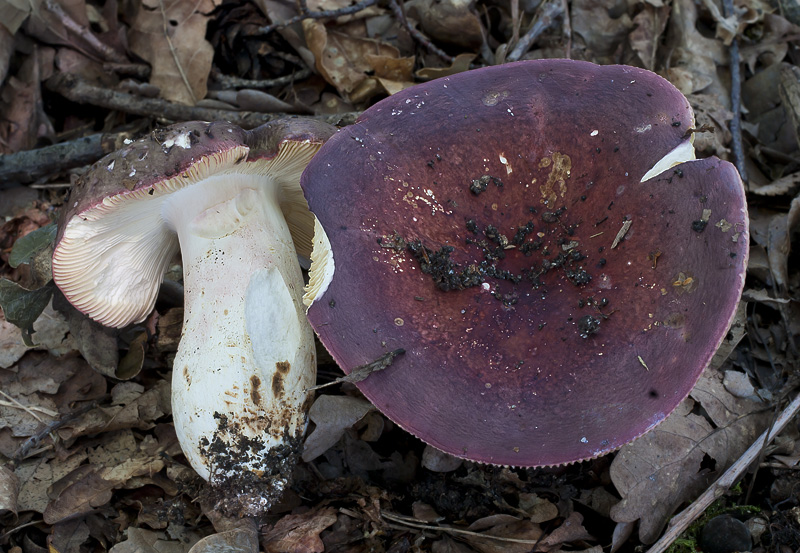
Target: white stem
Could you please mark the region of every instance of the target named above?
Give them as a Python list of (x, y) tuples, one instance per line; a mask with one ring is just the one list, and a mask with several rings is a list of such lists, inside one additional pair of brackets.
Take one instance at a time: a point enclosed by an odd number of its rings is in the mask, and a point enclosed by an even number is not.
[(264, 187), (264, 177), (221, 175), (175, 194), (163, 211), (164, 217), (178, 232), (184, 267), (185, 309), (182, 338), (174, 361), (172, 398), (175, 427), (182, 449), (195, 471), (216, 486), (235, 480), (239, 486), (244, 475), (251, 488), (255, 480), (268, 481), (270, 500), (276, 499), (288, 481), (306, 422), (304, 405), (315, 378), (315, 352), (313, 334), (302, 309), (303, 281), (289, 230), (278, 205), (274, 187)]

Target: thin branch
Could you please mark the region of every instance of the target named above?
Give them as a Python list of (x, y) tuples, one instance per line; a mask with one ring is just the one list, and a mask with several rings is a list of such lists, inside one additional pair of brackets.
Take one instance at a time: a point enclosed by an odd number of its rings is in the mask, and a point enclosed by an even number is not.
[(192, 104), (196, 104), (198, 100), (190, 83), (179, 58), (177, 51), (172, 42), (169, 32), (169, 24), (163, 0), (159, 0), (159, 7), (162, 15), (163, 27), (163, 34), (167, 42), (170, 52), (184, 85), (188, 92), (192, 101)]
[(351, 15), (376, 4), (378, 0), (362, 0), (359, 2), (350, 6), (334, 10), (310, 11), (300, 14), (280, 23), (275, 23), (249, 31), (244, 32), (248, 36), (259, 36), (268, 34), (275, 30), (294, 24), (307, 19), (322, 19), (335, 18), (346, 15)]
[(212, 78), (224, 89), (252, 88), (257, 89), (263, 89), (286, 85), (309, 77), (314, 73), (309, 69), (304, 69), (288, 75), (271, 79), (246, 79), (222, 74), (218, 69), (213, 68), (211, 74)]
[[(735, 165), (743, 181), (747, 184), (747, 175), (746, 171), (744, 150), (742, 138), (741, 117), (741, 65), (738, 38), (734, 35), (729, 48), (731, 83), (731, 109), (733, 116), (730, 122), (730, 129), (732, 137), (732, 151)], [(726, 18), (735, 14), (733, 0), (723, 0), (723, 7)]]
[(506, 60), (510, 62), (517, 61), (529, 50), (531, 46), (541, 35), (545, 31), (551, 27), (555, 21), (564, 11), (564, 3), (560, 0), (548, 0), (539, 7), (537, 16), (531, 27), (519, 41), (508, 55)]
[(568, 0), (562, 0), (562, 10), (563, 14), (562, 31), (565, 42), (565, 58), (571, 59), (572, 34), (571, 17), (569, 9), (570, 9)]
[[(171, 121), (185, 121), (198, 120), (211, 121), (220, 120), (227, 121), (245, 128), (253, 128), (270, 121), (289, 116), (281, 113), (261, 113), (190, 106), (171, 102), (158, 98), (147, 98), (92, 85), (74, 75), (60, 73), (47, 80), (45, 84), (51, 90), (76, 103), (93, 105), (136, 115)], [(348, 113), (313, 117), (335, 125), (353, 124), (359, 113)]]
[(484, 533), (446, 526), (425, 523), (417, 519), (383, 511), (381, 511), (381, 517), (397, 524), (401, 527), (409, 527), (434, 532), (440, 532), (454, 535), (469, 536), (482, 539), (507, 543), (512, 543), (535, 546), (540, 542), (540, 540), (524, 539), (496, 536)]
[(60, 4), (55, 0), (45, 0), (44, 4), (47, 10), (53, 14), (64, 26), (70, 32), (79, 37), (97, 54), (105, 61), (120, 63), (129, 63), (129, 60), (122, 54), (113, 48), (99, 40), (91, 31), (88, 27), (84, 26), (77, 22), (68, 14), (64, 10)]
[(41, 429), (34, 435), (30, 437), (24, 442), (20, 446), (12, 457), (13, 461), (18, 462), (26, 458), (31, 449), (36, 446), (48, 435), (97, 407), (101, 402), (110, 398), (110, 395), (106, 395), (101, 398), (97, 399), (86, 405), (51, 422)]
[(727, 469), (717, 481), (713, 484), (685, 510), (673, 517), (665, 534), (646, 553), (662, 553), (667, 550), (672, 543), (717, 499), (725, 493), (738, 481), (747, 469), (758, 457), (763, 447), (774, 439), (783, 429), (800, 411), (800, 393), (783, 409), (771, 429), (759, 436), (737, 461)]
[(114, 134), (98, 133), (35, 149), (17, 152), (0, 156), (0, 190), (16, 183), (25, 184), (34, 182), (44, 177), (60, 173), (69, 169), (91, 164), (107, 154), (120, 148), (126, 138), (131, 138), (134, 133), (126, 132)]
[(412, 37), (416, 41), (431, 53), (439, 57), (449, 64), (453, 64), (456, 59), (436, 46), (426, 37), (409, 23), (401, 6), (397, 0), (390, 0), (390, 4), (394, 15)]
[(355, 368), (348, 374), (344, 376), (327, 383), (314, 386), (306, 389), (306, 393), (337, 384), (347, 382), (352, 383), (361, 382), (375, 372), (381, 371), (389, 367), (397, 356), (405, 353), (405, 349), (399, 348), (385, 354), (373, 361)]

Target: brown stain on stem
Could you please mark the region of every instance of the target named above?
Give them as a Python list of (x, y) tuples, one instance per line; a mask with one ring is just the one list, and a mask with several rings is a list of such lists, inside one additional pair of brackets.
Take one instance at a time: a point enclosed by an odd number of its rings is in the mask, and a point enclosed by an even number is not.
[(277, 398), (283, 394), (284, 388), (283, 382), (291, 367), (288, 361), (276, 362), (276, 371), (273, 376), (272, 381), (272, 388), (273, 396)]
[(254, 405), (256, 406), (260, 405), (261, 401), (261, 394), (259, 390), (261, 383), (260, 378), (256, 375), (252, 375), (250, 378), (251, 387), (250, 394), (251, 399)]

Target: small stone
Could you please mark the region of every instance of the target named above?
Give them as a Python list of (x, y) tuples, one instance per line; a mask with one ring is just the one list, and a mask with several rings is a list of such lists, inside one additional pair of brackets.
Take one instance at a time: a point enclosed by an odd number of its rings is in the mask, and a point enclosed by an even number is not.
[(719, 515), (708, 522), (701, 531), (699, 543), (704, 553), (723, 553), (746, 552), (751, 551), (752, 545), (750, 532), (744, 523), (729, 515)]

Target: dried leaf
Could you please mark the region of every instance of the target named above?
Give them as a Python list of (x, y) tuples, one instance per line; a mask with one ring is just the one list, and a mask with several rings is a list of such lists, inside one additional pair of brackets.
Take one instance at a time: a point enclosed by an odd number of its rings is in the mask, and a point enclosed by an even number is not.
[(733, 370), (726, 370), (724, 373), (724, 377), (723, 384), (726, 390), (735, 397), (740, 398), (754, 398), (756, 390), (746, 373)]
[(336, 522), (336, 509), (328, 507), (298, 515), (287, 515), (282, 518), (269, 530), (262, 534), (262, 544), (266, 553), (320, 553), (325, 550), (325, 546), (320, 536), (321, 532)]
[(611, 553), (615, 553), (617, 551), (625, 544), (634, 531), (636, 524), (633, 522), (618, 522), (615, 526), (612, 536)]
[(757, 195), (764, 196), (772, 196), (787, 195), (794, 192), (800, 184), (800, 172), (795, 172), (777, 179), (767, 185), (756, 188), (751, 188), (750, 192)]
[[(622, 497), (622, 501), (611, 509), (612, 519), (617, 522), (631, 522), (640, 519), (639, 536), (644, 543), (653, 543), (668, 519), (680, 504), (695, 497), (742, 453), (766, 425), (761, 403), (736, 398), (726, 391), (722, 383), (722, 375), (719, 371), (707, 370), (686, 400), (660, 425), (631, 444), (623, 447), (612, 462), (610, 473), (613, 482)], [(715, 462), (715, 469), (711, 471), (700, 467), (706, 454)], [(710, 418), (694, 413), (695, 402), (701, 405)]]
[(63, 483), (57, 482), (54, 487), (54, 492), (58, 496), (45, 508), (44, 519), (49, 525), (81, 513), (87, 513), (111, 500), (113, 490), (121, 486), (132, 477), (156, 473), (164, 467), (164, 460), (150, 447), (155, 441), (150, 437), (137, 444), (131, 432), (121, 432), (110, 435), (108, 441), (89, 454), (90, 465), (83, 465), (62, 480), (67, 480)]
[(483, 36), (480, 20), (472, 11), (474, 4), (474, 0), (413, 0), (405, 4), (408, 12), (413, 18), (419, 21), (423, 33), (432, 39), (465, 48), (475, 50), (482, 44)]
[(5, 320), (19, 327), (22, 331), (22, 338), (29, 347), (34, 345), (31, 339), (31, 334), (34, 330), (33, 324), (48, 305), (53, 293), (53, 286), (50, 284), (35, 290), (27, 290), (15, 283), (6, 279), (0, 279), (0, 307), (3, 311)]
[(72, 337), (78, 350), (94, 370), (106, 376), (116, 377), (119, 354), (116, 335), (118, 330), (105, 327), (80, 312), (67, 302), (63, 295), (59, 294), (54, 297), (54, 307), (66, 315)]
[(540, 546), (547, 549), (574, 542), (593, 540), (593, 538), (583, 526), (583, 515), (577, 512), (572, 512), (561, 524), (561, 525), (541, 540)]
[[(483, 553), (525, 553), (531, 550), (533, 545), (540, 539), (543, 533), (539, 526), (528, 520), (521, 520), (516, 517), (510, 517), (506, 515), (497, 515), (490, 517), (485, 517), (469, 526), (469, 530), (476, 532), (483, 531), (478, 535), (466, 535), (466, 541), (475, 549)], [(514, 540), (524, 540), (524, 542), (503, 540), (491, 538), (510, 538)]]
[(15, 472), (21, 484), (18, 500), (19, 511), (31, 511), (43, 513), (50, 501), (48, 493), (55, 483), (73, 471), (85, 461), (86, 457), (85, 452), (79, 452), (64, 459), (54, 460), (38, 457), (23, 462), (15, 468)]
[(38, 60), (37, 56), (28, 56), (23, 63), (16, 75), (9, 77), (0, 90), (0, 154), (6, 154), (31, 149), (35, 146), (39, 131), (37, 120), (38, 114), (41, 109), (40, 77)]
[(113, 546), (108, 553), (187, 553), (190, 549), (197, 541), (199, 537), (193, 534), (185, 541), (183, 540), (170, 538), (169, 532), (159, 532), (133, 527), (129, 527), (126, 531), (127, 539)]
[(635, 27), (628, 36), (632, 48), (638, 55), (647, 69), (654, 70), (656, 63), (656, 58), (663, 33), (669, 20), (670, 6), (657, 7), (645, 3), (644, 9), (635, 16), (633, 20)]
[[(378, 55), (394, 58), (400, 58), (399, 51), (392, 46), (374, 40), (351, 36), (335, 30), (328, 30), (325, 25), (315, 20), (308, 19), (303, 21), (303, 27), (308, 45), (316, 59), (316, 68), (326, 81), (335, 87), (343, 97), (348, 97), (368, 78), (367, 73), (373, 69), (366, 60), (366, 54)], [(363, 91), (360, 96), (365, 97)]]
[(208, 78), (213, 57), (213, 47), (205, 39), (208, 15), (217, 4), (217, 0), (144, 0), (133, 22), (129, 37), (131, 51), (152, 65), (150, 83), (160, 89), (163, 98), (180, 103), (192, 105), (206, 96)]
[(519, 508), (526, 512), (529, 516), (531, 522), (538, 523), (546, 522), (554, 519), (559, 516), (558, 507), (554, 504), (546, 499), (534, 493), (521, 493), (519, 496)]
[(19, 493), (20, 483), (18, 477), (10, 470), (5, 466), (0, 466), (0, 516), (10, 512), (16, 515), (18, 511), (17, 498)]
[(572, 30), (574, 39), (573, 50), (585, 50), (581, 57), (585, 59), (591, 59), (600, 63), (613, 63), (613, 56), (627, 36), (634, 24), (626, 12), (616, 19), (610, 16), (616, 2), (612, 0), (574, 0), (571, 5)]
[(422, 80), (430, 80), (455, 74), (466, 71), (470, 68), (470, 63), (478, 56), (470, 53), (463, 53), (456, 56), (452, 64), (448, 67), (437, 68), (431, 67), (426, 67), (421, 69), (416, 72), (416, 76)]
[(259, 553), (258, 534), (253, 531), (249, 531), (245, 529), (237, 528), (208, 536), (197, 542), (188, 553)]
[(8, 259), (9, 266), (16, 268), (23, 263), (29, 263), (36, 254), (52, 245), (56, 237), (57, 227), (55, 223), (50, 223), (31, 232), (16, 240)]
[(788, 287), (788, 259), (790, 251), (790, 238), (788, 226), (788, 218), (786, 214), (776, 214), (769, 220), (767, 250), (771, 274), (779, 291), (786, 291)]
[(303, 460), (307, 462), (314, 459), (338, 442), (346, 430), (350, 428), (374, 408), (372, 404), (365, 400), (348, 396), (321, 395), (310, 408), (309, 415), (310, 420), (316, 424), (316, 428), (306, 440), (302, 456)]
[(421, 463), (423, 467), (434, 472), (451, 472), (457, 469), (463, 464), (463, 460), (447, 453), (441, 451), (427, 444), (422, 455)]
[[(0, 0), (0, 83), (4, 82), (9, 70), (12, 55), (14, 51), (14, 39), (13, 35), (16, 30), (15, 26), (21, 25), (21, 21), (16, 22), (12, 21), (16, 14), (15, 9), (8, 0)], [(11, 13), (6, 13), (9, 6)]]
[(49, 551), (60, 553), (80, 553), (82, 545), (89, 539), (90, 531), (86, 521), (81, 519), (74, 519), (55, 524), (47, 540)]
[(1, 310), (0, 313), (0, 368), (4, 369), (10, 367), (20, 359), (28, 349), (23, 343), (21, 330), (15, 325), (6, 321)]
[[(0, 0), (0, 26), (6, 31), (9, 36), (14, 35), (28, 17), (32, 10), (37, 10), (41, 0), (37, 0), (30, 2), (23, 0)], [(0, 75), (0, 82), (4, 81), (4, 75)]]

